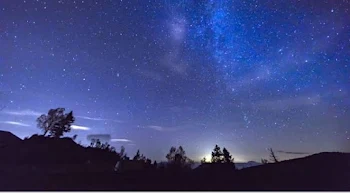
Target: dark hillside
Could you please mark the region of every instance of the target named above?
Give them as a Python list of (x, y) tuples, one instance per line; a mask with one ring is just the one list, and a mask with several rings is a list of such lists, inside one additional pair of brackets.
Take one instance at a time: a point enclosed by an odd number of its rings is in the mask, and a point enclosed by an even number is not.
[(0, 148), (2, 148), (6, 147), (10, 145), (12, 146), (18, 144), (22, 141), (21, 139), (10, 132), (6, 131), (0, 131)]
[(81, 146), (69, 138), (50, 138), (36, 135), (24, 140), (17, 138), (9, 132), (0, 132), (0, 139), (6, 139), (2, 141), (3, 146), (0, 150), (1, 157), (0, 164), (0, 190), (350, 190), (350, 153), (321, 153), (301, 158), (236, 170), (233, 164), (214, 164), (206, 163), (193, 170), (162, 167), (145, 168), (127, 172), (119, 173), (114, 172), (114, 166), (120, 159), (119, 153), (111, 151)]
[(269, 190), (276, 190), (280, 189), (291, 190), (350, 190), (350, 154), (348, 153), (325, 152), (323, 153), (316, 154), (302, 158), (294, 159), (271, 164), (264, 165), (243, 169), (239, 171), (239, 180), (243, 187), (262, 190), (264, 189)]

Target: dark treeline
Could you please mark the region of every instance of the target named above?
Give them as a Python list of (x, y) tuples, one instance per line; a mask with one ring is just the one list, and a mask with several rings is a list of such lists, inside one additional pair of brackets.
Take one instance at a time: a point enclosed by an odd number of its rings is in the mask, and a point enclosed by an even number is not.
[[(68, 113), (65, 113), (65, 108), (58, 108), (56, 109), (50, 109), (47, 114), (44, 114), (37, 118), (37, 125), (43, 132), (42, 136), (50, 138), (61, 138), (66, 133), (71, 132), (71, 125), (74, 123), (75, 119), (72, 111)], [(127, 160), (138, 161), (139, 163), (144, 162), (142, 163), (151, 165), (152, 161), (148, 158), (147, 158), (138, 150), (135, 156), (131, 160), (127, 155), (123, 146), (119, 152), (113, 147), (107, 142), (103, 143), (98, 139), (92, 139), (89, 147), (92, 148), (99, 149), (117, 154), (120, 159), (120, 162)], [(187, 157), (185, 151), (182, 146), (177, 147), (171, 147), (169, 153), (165, 156), (168, 162), (168, 167), (176, 167), (184, 169), (185, 168), (190, 169), (194, 162), (194, 161)], [(221, 148), (216, 144), (212, 153), (211, 163), (217, 163), (231, 164), (234, 169), (234, 159), (228, 150), (225, 147), (221, 152)], [(201, 163), (205, 163), (207, 162), (204, 157)], [(72, 139), (76, 140), (76, 134)], [(156, 160), (154, 163), (157, 164)]]
[(183, 146), (171, 147), (165, 157), (167, 161), (158, 163), (148, 158), (138, 150), (135, 155), (129, 156), (123, 146), (118, 151), (107, 142), (103, 142), (99, 139), (92, 139), (91, 144), (85, 147), (75, 142), (77, 135), (69, 138), (63, 136), (71, 131), (71, 127), (75, 120), (73, 111), (66, 113), (64, 108), (50, 109), (47, 114), (41, 115), (37, 120), (37, 125), (42, 131), (41, 135), (36, 134), (23, 140), (2, 131), (0, 138), (13, 139), (11, 143), (2, 144), (0, 151), (2, 158), (0, 162), (0, 190), (7, 190), (350, 190), (350, 155), (345, 153), (322, 153), (292, 160), (280, 161), (273, 150), (269, 148), (271, 160), (261, 159), (262, 165), (238, 170), (235, 166), (234, 159), (227, 148), (214, 145), (210, 160), (202, 159), (199, 167), (192, 169), (194, 162), (187, 156)]

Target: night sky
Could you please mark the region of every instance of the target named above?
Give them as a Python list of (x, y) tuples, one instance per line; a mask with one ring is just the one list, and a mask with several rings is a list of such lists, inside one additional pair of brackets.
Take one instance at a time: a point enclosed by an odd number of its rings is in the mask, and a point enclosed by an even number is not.
[(118, 149), (124, 145), (129, 156), (133, 156), (137, 149), (152, 159), (163, 160), (170, 147), (182, 145), (191, 159), (198, 160), (209, 155), (216, 144), (227, 147), (237, 162), (268, 158), (267, 148), (273, 147), (280, 160), (325, 151), (350, 151), (350, 2), (345, 0), (277, 0), (265, 1), (173, 0), (156, 1), (100, 0), (0, 0), (0, 104), (3, 108), (0, 114), (0, 130), (10, 131), (22, 138), (41, 132), (36, 126), (36, 117), (52, 108), (63, 107), (74, 112), (77, 119), (69, 136), (77, 134), (80, 142), (88, 145), (87, 135), (110, 134), (110, 143)]

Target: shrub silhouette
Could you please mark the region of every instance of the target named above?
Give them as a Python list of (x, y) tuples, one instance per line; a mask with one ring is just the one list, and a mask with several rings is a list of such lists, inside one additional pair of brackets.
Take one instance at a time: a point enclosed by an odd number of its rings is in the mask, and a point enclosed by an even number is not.
[(138, 151), (136, 153), (132, 160), (134, 161), (138, 161), (143, 162), (148, 165), (152, 165), (152, 160), (148, 158), (147, 158), (142, 154), (140, 154), (140, 150), (136, 150)]
[(267, 159), (263, 159), (262, 157), (261, 162), (263, 164), (268, 164), (269, 163)]
[(58, 138), (64, 135), (64, 133), (72, 131), (71, 130), (71, 125), (74, 123), (75, 119), (72, 111), (66, 114), (64, 113), (65, 109), (66, 108), (59, 108), (55, 109), (51, 109), (49, 110), (47, 116), (46, 114), (42, 114), (41, 116), (37, 118), (37, 125), (39, 128), (43, 130), (43, 136), (46, 136), (47, 132), (50, 135), (48, 136)]
[(153, 166), (156, 170), (158, 168), (158, 164), (157, 161), (155, 161), (153, 162)]
[(177, 168), (178, 169), (190, 169), (194, 162), (186, 156), (186, 153), (182, 147), (183, 146), (179, 146), (179, 148), (173, 147), (172, 146), (169, 152), (166, 156), (166, 157), (168, 161), (168, 167), (173, 169)]
[(89, 147), (103, 150), (111, 152), (116, 152), (114, 147), (110, 146), (110, 144), (106, 143), (108, 142), (102, 143), (101, 142), (99, 139), (92, 139)]

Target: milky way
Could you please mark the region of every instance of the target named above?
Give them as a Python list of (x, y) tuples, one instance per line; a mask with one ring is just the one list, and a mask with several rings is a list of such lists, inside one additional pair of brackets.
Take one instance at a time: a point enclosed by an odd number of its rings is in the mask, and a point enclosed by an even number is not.
[(92, 136), (103, 136), (115, 147), (125, 146), (130, 156), (138, 149), (152, 159), (163, 160), (170, 147), (182, 145), (192, 159), (197, 160), (209, 155), (215, 144), (227, 147), (237, 161), (259, 160), (268, 156), (267, 148), (276, 149), (281, 160), (299, 156), (292, 152), (350, 151), (349, 107), (350, 59), (350, 4), (346, 1), (298, 1), (294, 0), (284, 1), (183, 1), (51, 0), (0, 1), (0, 129), (10, 131), (22, 138), (40, 132), (34, 120), (51, 108), (64, 107), (74, 112), (76, 122), (69, 136), (77, 134), (82, 144), (87, 144)]

